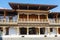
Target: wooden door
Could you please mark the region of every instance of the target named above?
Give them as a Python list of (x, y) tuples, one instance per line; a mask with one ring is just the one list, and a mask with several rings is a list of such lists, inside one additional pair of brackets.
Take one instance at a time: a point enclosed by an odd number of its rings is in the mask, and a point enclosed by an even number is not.
[(60, 35), (60, 28), (58, 28), (58, 32)]

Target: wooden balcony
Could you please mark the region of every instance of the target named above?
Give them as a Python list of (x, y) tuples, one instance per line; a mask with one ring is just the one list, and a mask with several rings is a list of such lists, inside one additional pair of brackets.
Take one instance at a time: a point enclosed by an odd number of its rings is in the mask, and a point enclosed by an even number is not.
[(0, 19), (0, 24), (12, 24), (23, 23), (48, 23), (48, 20), (46, 19), (27, 19), (29, 20), (25, 19), (19, 19), (18, 21), (16, 20), (10, 20), (2, 19), (1, 21)]
[(37, 19), (27, 19), (29, 20), (25, 19), (19, 19), (18, 23), (48, 23), (48, 20), (46, 19), (39, 19), (41, 20)]

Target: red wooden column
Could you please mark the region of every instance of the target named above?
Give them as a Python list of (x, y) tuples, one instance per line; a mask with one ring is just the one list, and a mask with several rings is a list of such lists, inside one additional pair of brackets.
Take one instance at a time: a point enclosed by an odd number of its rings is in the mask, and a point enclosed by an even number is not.
[(58, 21), (57, 17), (58, 19), (58, 14), (56, 12), (56, 19), (55, 19), (57, 23)]

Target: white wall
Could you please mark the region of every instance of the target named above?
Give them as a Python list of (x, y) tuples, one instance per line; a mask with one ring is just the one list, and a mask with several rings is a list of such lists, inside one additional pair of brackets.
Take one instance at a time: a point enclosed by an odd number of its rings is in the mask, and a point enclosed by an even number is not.
[(16, 35), (17, 33), (17, 29), (13, 27), (10, 27), (9, 30), (9, 35)]

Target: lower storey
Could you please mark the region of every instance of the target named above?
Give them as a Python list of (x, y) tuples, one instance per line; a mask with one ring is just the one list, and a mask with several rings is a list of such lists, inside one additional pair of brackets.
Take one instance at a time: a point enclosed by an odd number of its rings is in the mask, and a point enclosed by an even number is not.
[(35, 38), (31, 37), (30, 38), (28, 37), (23, 37), (25, 38), (21, 37), (3, 37), (2, 40), (60, 40), (60, 37), (33, 37)]
[(11, 27), (0, 27), (0, 36), (14, 36), (27, 37), (59, 37), (60, 35), (60, 27), (22, 27), (24, 26), (20, 27), (16, 26), (18, 27), (9, 26)]
[(35, 26), (31, 27), (27, 27), (23, 26), (20, 27), (16, 26), (5, 27), (7, 26), (3, 27), (0, 27), (0, 40), (60, 40), (60, 27), (56, 26), (58, 27), (52, 27), (54, 26), (50, 27), (33, 27)]

